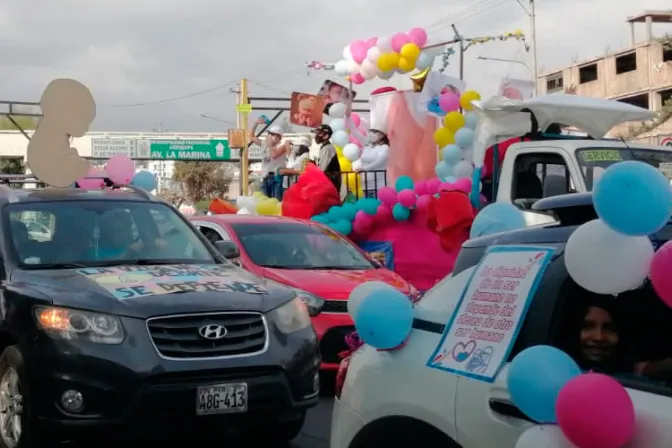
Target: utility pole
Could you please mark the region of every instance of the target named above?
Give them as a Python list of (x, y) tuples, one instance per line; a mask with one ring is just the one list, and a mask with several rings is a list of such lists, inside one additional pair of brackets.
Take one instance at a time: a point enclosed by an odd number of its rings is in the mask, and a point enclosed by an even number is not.
[[(248, 130), (249, 125), (248, 122), (248, 114), (246, 110), (239, 112), (240, 127), (244, 129), (243, 148), (241, 151), (241, 161), (240, 166), (241, 192), (243, 196), (248, 195), (249, 189), (249, 183), (248, 179), (249, 169), (249, 149), (248, 145), (249, 141)], [(239, 104), (249, 104), (247, 79), (243, 78), (240, 83), (240, 100)]]
[(535, 96), (538, 94), (538, 72), (537, 45), (536, 22), (536, 17), (535, 0), (529, 0), (528, 6), (524, 5), (523, 0), (516, 0), (517, 2), (526, 13), (530, 19), (530, 27), (532, 51), (532, 71), (535, 79), (533, 79), (535, 88), (534, 90)]
[(465, 49), (464, 40), (458, 31), (455, 25), (451, 25), (454, 32), (454, 37), (457, 42), (459, 42), (459, 79), (462, 80), (464, 79), (464, 57)]

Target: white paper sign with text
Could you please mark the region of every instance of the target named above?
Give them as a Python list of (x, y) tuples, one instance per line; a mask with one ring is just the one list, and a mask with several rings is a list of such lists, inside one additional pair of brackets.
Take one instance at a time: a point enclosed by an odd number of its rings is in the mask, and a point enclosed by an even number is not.
[(495, 246), (490, 248), (474, 271), (452, 316), (446, 327), (440, 342), (427, 362), (426, 366), (487, 382), (492, 382), (508, 356), (522, 324), (532, 299), (555, 250), (554, 248), (525, 246)]

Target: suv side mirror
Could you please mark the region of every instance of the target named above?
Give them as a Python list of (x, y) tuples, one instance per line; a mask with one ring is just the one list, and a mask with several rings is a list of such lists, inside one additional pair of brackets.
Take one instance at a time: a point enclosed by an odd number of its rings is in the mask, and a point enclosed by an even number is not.
[(218, 241), (214, 243), (216, 248), (226, 259), (234, 259), (240, 257), (240, 251), (237, 245), (232, 241)]

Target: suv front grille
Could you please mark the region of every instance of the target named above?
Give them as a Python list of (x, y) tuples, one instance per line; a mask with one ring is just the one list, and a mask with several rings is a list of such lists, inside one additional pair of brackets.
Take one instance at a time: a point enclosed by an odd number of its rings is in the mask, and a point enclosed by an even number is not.
[[(147, 325), (150, 336), (159, 354), (166, 358), (189, 359), (250, 355), (264, 351), (266, 347), (268, 335), (264, 318), (260, 313), (233, 312), (231, 313), (217, 313), (169, 316), (148, 319)], [(220, 339), (207, 339), (200, 334), (200, 329), (208, 325), (220, 326), (226, 328), (226, 335)]]

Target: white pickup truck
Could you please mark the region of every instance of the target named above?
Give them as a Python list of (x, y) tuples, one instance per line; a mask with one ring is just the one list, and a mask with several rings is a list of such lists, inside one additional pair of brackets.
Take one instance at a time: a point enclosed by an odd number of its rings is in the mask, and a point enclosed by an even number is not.
[[(495, 201), (512, 203), (524, 210), (528, 226), (553, 222), (553, 218), (549, 215), (531, 210), (532, 205), (540, 199), (573, 192), (589, 192), (606, 168), (615, 163), (627, 160), (643, 161), (655, 166), (672, 179), (672, 152), (669, 147), (655, 147), (630, 143), (623, 140), (602, 138), (615, 126), (630, 121), (641, 121), (653, 118), (654, 112), (620, 102), (569, 95), (547, 95), (524, 101), (512, 101), (504, 99), (495, 99), (476, 104), (480, 119), (476, 132), (475, 161), (478, 167), (478, 157), (484, 157), (485, 148), (514, 137), (530, 137), (531, 141), (516, 143), (510, 146), (493, 181)], [(587, 136), (576, 136), (530, 132), (530, 129), (545, 129), (552, 124), (560, 124), (582, 131)]]

